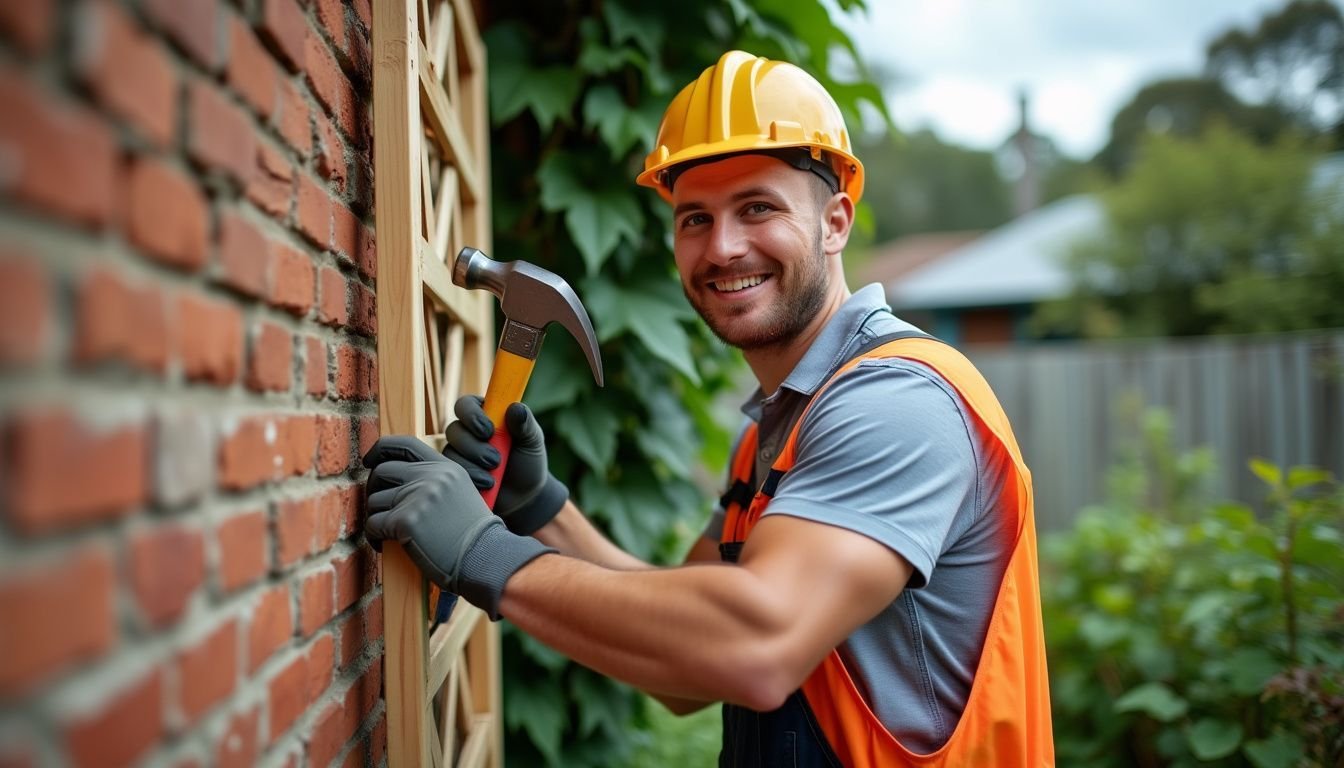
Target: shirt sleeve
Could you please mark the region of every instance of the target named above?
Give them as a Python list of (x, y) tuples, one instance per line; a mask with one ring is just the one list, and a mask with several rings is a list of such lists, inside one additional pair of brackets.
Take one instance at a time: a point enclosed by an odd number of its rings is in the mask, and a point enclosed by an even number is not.
[(922, 365), (903, 359), (866, 360), (838, 379), (813, 404), (800, 427), (794, 467), (785, 474), (764, 514), (783, 514), (844, 528), (874, 539), (904, 557), (914, 568), (909, 586), (916, 589), (927, 584), (959, 513), (980, 514), (977, 464), (969, 419), (959, 396), (943, 379)]

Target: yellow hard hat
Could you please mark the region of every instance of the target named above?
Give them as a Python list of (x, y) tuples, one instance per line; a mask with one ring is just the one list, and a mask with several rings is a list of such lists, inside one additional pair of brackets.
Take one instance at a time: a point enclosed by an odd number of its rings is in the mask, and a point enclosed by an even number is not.
[(653, 151), (645, 157), (644, 170), (635, 180), (638, 184), (656, 189), (663, 198), (670, 201), (675, 166), (725, 155), (779, 150), (794, 147), (806, 149), (796, 167), (818, 170), (807, 165), (808, 155), (824, 167), (817, 172), (825, 178), (833, 174), (835, 183), (857, 203), (863, 191), (863, 166), (853, 154), (845, 123), (836, 102), (817, 80), (795, 65), (730, 50), (675, 97), (664, 114)]

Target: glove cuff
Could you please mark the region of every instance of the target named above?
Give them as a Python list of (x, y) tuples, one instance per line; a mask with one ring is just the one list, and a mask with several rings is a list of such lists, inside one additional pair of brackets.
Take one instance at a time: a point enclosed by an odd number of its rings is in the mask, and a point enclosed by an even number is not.
[(558, 552), (530, 537), (515, 535), (504, 528), (496, 518), (494, 523), (487, 526), (465, 555), (458, 570), (458, 594), (484, 611), (492, 621), (500, 620), (499, 605), (505, 584), (517, 571), (540, 555)]
[(548, 524), (559, 512), (569, 497), (569, 490), (564, 484), (553, 476), (548, 474), (546, 482), (536, 496), (518, 508), (509, 513), (505, 522), (511, 532), (523, 536), (529, 536)]

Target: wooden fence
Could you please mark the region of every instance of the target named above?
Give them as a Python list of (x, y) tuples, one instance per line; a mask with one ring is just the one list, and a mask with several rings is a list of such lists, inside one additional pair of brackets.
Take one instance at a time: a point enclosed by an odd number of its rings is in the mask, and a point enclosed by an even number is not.
[(1315, 333), (1134, 342), (1048, 343), (1025, 347), (968, 347), (964, 350), (991, 383), (1011, 419), (1035, 482), (1038, 524), (1044, 529), (1067, 526), (1082, 506), (1104, 499), (1106, 470), (1117, 459), (1140, 411), (1133, 404), (1165, 409), (1170, 415), (1177, 448), (1208, 446), (1213, 450), (1219, 471), (1209, 491), (1217, 498), (1257, 503), (1264, 499), (1263, 485), (1246, 469), (1249, 458), (1259, 457), (1284, 465), (1312, 464), (1344, 477), (1344, 331)]

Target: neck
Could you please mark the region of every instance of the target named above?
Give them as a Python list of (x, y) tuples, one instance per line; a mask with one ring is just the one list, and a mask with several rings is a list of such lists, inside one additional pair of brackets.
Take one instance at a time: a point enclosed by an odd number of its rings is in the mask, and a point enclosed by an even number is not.
[(811, 324), (796, 336), (778, 344), (743, 351), (743, 356), (756, 378), (762, 391), (767, 397), (773, 394), (810, 348), (827, 323), (851, 294), (840, 280), (841, 291), (835, 291)]

